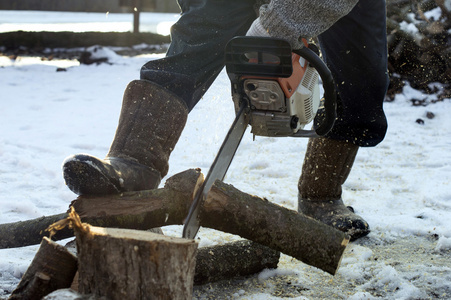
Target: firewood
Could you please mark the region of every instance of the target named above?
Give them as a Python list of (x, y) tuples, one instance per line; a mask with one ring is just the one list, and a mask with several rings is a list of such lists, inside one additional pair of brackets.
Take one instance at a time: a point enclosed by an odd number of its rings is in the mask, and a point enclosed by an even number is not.
[(50, 293), (56, 290), (70, 287), (77, 270), (77, 258), (62, 246), (52, 241), (45, 236), (42, 240), (40, 247), (32, 262), (16, 288), (12, 293), (9, 299), (34, 299), (38, 300)]
[(73, 210), (68, 216), (75, 233), (77, 246), (79, 272), (78, 289), (83, 294), (90, 294), (112, 300), (119, 299), (191, 299), (192, 295), (195, 267), (195, 257), (198, 244), (195, 240), (171, 237), (146, 231), (138, 230), (97, 227), (82, 222)]
[(311, 218), (292, 210), (283, 207), (261, 198), (244, 193), (230, 185), (217, 180), (210, 190), (200, 215), (200, 220), (202, 225), (210, 228), (235, 234), (274, 249), (291, 256), (303, 262), (316, 267), (331, 274), (335, 274), (339, 266), (344, 251), (350, 239), (344, 233)]

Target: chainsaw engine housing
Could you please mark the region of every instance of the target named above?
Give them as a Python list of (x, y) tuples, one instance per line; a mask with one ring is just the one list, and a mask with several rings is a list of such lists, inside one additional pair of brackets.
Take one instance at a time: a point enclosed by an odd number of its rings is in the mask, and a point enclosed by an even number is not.
[[(250, 106), (252, 134), (259, 136), (289, 136), (295, 133), (313, 120), (320, 104), (319, 77), (317, 71), (308, 65), (295, 90), (287, 97), (282, 89), (278, 79), (271, 79), (249, 78), (243, 80), (243, 89), (249, 100)], [(240, 97), (232, 97), (236, 100)], [(235, 103), (236, 108), (238, 103)]]
[[(304, 39), (305, 48), (292, 50), (289, 43), (280, 39), (253, 37), (238, 37), (231, 40), (227, 45), (225, 58), (227, 71), (232, 85), (232, 96), (237, 114), (243, 103), (245, 103), (246, 114), (250, 115), (250, 124), (254, 135), (258, 136), (279, 137), (287, 136), (298, 137), (315, 137), (324, 135), (331, 129), (334, 123), (336, 114), (336, 100), (335, 85), (329, 69)], [(325, 112), (318, 126), (311, 130), (304, 130), (305, 126), (313, 121), (321, 104)], [(325, 102), (321, 101), (319, 82), (320, 76), (323, 82)]]

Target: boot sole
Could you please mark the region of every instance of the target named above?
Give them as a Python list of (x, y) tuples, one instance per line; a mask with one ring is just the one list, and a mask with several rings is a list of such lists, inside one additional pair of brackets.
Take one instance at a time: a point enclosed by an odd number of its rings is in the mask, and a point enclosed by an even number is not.
[(68, 186), (71, 191), (78, 195), (99, 195), (120, 193), (120, 191), (115, 184), (111, 182), (108, 176), (91, 160), (86, 160), (84, 161), (76, 159), (66, 160), (63, 166), (63, 176), (67, 186)]

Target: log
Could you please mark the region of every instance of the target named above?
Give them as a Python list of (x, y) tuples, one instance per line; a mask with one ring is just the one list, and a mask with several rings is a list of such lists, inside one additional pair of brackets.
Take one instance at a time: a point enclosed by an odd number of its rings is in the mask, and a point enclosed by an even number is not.
[(187, 239), (170, 237), (146, 231), (126, 229), (106, 228), (93, 226), (81, 222), (76, 213), (70, 213), (70, 220), (75, 232), (76, 237), (79, 271), (79, 291), (83, 294), (92, 294), (98, 297), (104, 297), (112, 300), (121, 299), (191, 299), (194, 279), (196, 250), (198, 245), (196, 241)]
[[(51, 224), (68, 217), (68, 213), (56, 214), (58, 215), (45, 216), (35, 219), (10, 223), (0, 224), (0, 249), (20, 247), (39, 244), (46, 233), (44, 229), (48, 228)], [(58, 232), (55, 238), (59, 240), (73, 236), (73, 231), (66, 229)]]
[(77, 258), (62, 246), (52, 241), (48, 238), (44, 237), (38, 251), (29, 267), (23, 276), (20, 282), (9, 298), (10, 300), (23, 299), (38, 300), (56, 290), (70, 287), (77, 270)]
[(246, 276), (255, 274), (265, 269), (273, 269), (277, 268), (278, 263), (280, 256), (280, 252), (271, 249), (254, 242), (243, 240), (221, 245), (199, 248), (197, 253), (194, 284), (199, 285), (232, 278), (239, 276)]
[(342, 232), (304, 215), (270, 202), (264, 199), (244, 193), (230, 185), (217, 180), (209, 191), (200, 215), (200, 222), (204, 226), (234, 234), (282, 252), (299, 260), (334, 275), (339, 267), (344, 251), (350, 239)]
[(171, 225), (182, 225), (187, 214), (195, 192), (200, 186), (204, 179), (203, 175), (199, 169), (190, 169), (170, 177), (165, 183), (163, 188), (158, 189), (125, 193), (121, 194), (96, 197), (80, 197), (71, 203), (71, 205), (79, 215), (83, 221), (95, 226), (108, 227), (115, 227), (133, 229), (146, 230), (152, 228)]

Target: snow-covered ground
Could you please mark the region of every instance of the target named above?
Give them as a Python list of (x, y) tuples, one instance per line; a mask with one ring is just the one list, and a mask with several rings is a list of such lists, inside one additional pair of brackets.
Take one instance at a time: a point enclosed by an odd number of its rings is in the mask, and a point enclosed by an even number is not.
[[(373, 148), (361, 148), (349, 179), (344, 186), (344, 200), (370, 223), (372, 231), (368, 236), (349, 245), (337, 275), (331, 276), (283, 254), (277, 270), (267, 270), (250, 277), (196, 287), (193, 294), (197, 299), (451, 299), (451, 99), (426, 106), (411, 106), (411, 99), (434, 100), (435, 95), (425, 95), (408, 87), (393, 102), (385, 103), (384, 107), (389, 121), (389, 130), (383, 143)], [(120, 57), (105, 49), (114, 64), (80, 65), (75, 61), (64, 61), (19, 57), (15, 60), (0, 56), (0, 223), (8, 223), (61, 213), (67, 210), (69, 204), (76, 196), (64, 184), (61, 174), (61, 162), (70, 154), (84, 152), (103, 157), (107, 152), (115, 131), (124, 89), (128, 82), (139, 77), (139, 69), (147, 61), (161, 56)], [(225, 181), (248, 193), (260, 196), (291, 209), (296, 209), (297, 185), (307, 140), (303, 139), (257, 137), (254, 142), (249, 131), (245, 136)], [(168, 177), (186, 169), (199, 167), (206, 173), (234, 117), (228, 76), (223, 72), (189, 117), (187, 125), (171, 157)], [(0, 250), (0, 299), (6, 298), (17, 284), (33, 258), (38, 246)], [(201, 246), (228, 242), (238, 237), (202, 228), (199, 235)], [(181, 229), (178, 225), (164, 228), (165, 234), (181, 237)], [(67, 72), (55, 72), (58, 67), (65, 67)]]

